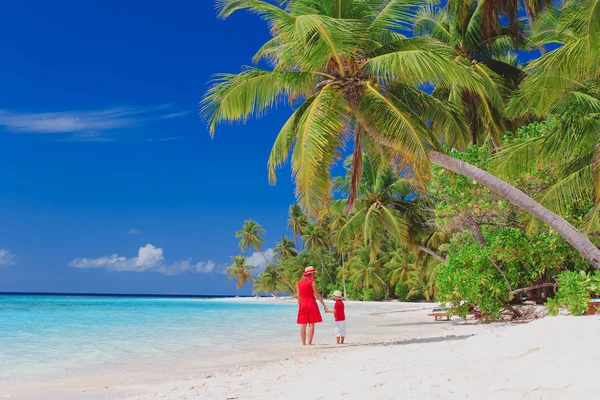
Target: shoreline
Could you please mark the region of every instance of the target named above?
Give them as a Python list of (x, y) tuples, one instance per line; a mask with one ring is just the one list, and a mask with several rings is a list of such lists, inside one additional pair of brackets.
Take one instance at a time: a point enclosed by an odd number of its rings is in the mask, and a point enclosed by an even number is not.
[[(136, 374), (121, 375), (117, 364), (111, 373), (95, 375), (88, 370), (85, 377), (75, 376), (70, 379), (31, 383), (29, 393), (13, 393), (9, 398), (32, 400), (109, 399), (134, 400), (157, 399), (232, 399), (297, 398), (296, 394), (304, 390), (307, 379), (312, 383), (306, 398), (440, 398), (519, 398), (533, 389), (528, 383), (533, 378), (543, 397), (528, 396), (523, 398), (564, 398), (579, 387), (578, 398), (589, 399), (585, 378), (589, 383), (594, 371), (582, 369), (581, 355), (590, 351), (593, 360), (600, 362), (600, 345), (594, 336), (600, 326), (600, 316), (582, 317), (545, 317), (526, 324), (502, 323), (486, 324), (466, 322), (455, 317), (452, 321), (436, 322), (426, 314), (436, 303), (364, 302), (348, 302), (348, 336), (346, 345), (334, 345), (333, 322), (326, 318), (317, 327), (314, 346), (303, 347), (296, 336), (266, 352), (248, 352), (220, 357), (210, 365), (204, 364), (190, 355), (177, 360), (177, 368), (156, 371), (149, 365), (141, 365)], [(288, 303), (293, 299), (256, 299), (254, 301)], [(512, 370), (522, 371), (518, 380), (510, 374)], [(504, 391), (502, 382), (515, 383)], [(501, 371), (498, 376), (488, 379), (492, 371)], [(563, 348), (573, 340), (572, 348)], [(564, 364), (570, 368), (566, 373), (562, 368)], [(526, 373), (535, 369), (535, 375)], [(496, 391), (488, 390), (490, 384)]]
[[(280, 360), (287, 357), (304, 356), (317, 352), (330, 350), (333, 340), (333, 316), (323, 314), (324, 323), (318, 324), (315, 339), (316, 346), (310, 348), (302, 348), (299, 337), (293, 336), (277, 337), (275, 342), (257, 342), (250, 336), (240, 339), (249, 341), (248, 347), (241, 351), (232, 351), (216, 349), (214, 353), (207, 354), (203, 351), (194, 351), (183, 354), (170, 354), (165, 357), (145, 360), (124, 360), (95, 368), (69, 371), (58, 377), (39, 379), (34, 374), (28, 379), (19, 383), (13, 383), (0, 387), (0, 398), (45, 399), (79, 398), (84, 399), (103, 399), (108, 395), (117, 398), (130, 392), (128, 387), (146, 386), (155, 382), (168, 382), (183, 379), (197, 379), (202, 376), (224, 373), (243, 364), (262, 364)], [(352, 321), (352, 341), (369, 342), (391, 339), (397, 334), (397, 327), (387, 326), (391, 320), (379, 314), (391, 311), (416, 312), (425, 315), (425, 310), (435, 307), (434, 303), (369, 302), (348, 301), (346, 306), (351, 309)], [(240, 298), (198, 299), (203, 302), (217, 302), (259, 304), (280, 304), (295, 308), (296, 299), (289, 297), (285, 298), (263, 297), (238, 297)], [(295, 323), (292, 328), (295, 335), (296, 329)]]
[[(541, 318), (526, 324), (511, 324), (507, 323), (482, 325), (444, 324), (450, 328), (441, 334), (405, 339), (353, 344), (320, 348), (316, 352), (261, 364), (243, 365), (229, 371), (195, 380), (163, 383), (152, 387), (130, 388), (139, 392), (131, 392), (119, 399), (142, 400), (158, 398), (196, 400), (204, 399), (327, 398), (362, 399), (517, 399), (597, 399), (597, 372), (591, 366), (600, 364), (600, 344), (595, 335), (600, 327), (600, 315), (585, 317), (562, 316)], [(582, 357), (585, 353), (587, 359), (584, 364)]]

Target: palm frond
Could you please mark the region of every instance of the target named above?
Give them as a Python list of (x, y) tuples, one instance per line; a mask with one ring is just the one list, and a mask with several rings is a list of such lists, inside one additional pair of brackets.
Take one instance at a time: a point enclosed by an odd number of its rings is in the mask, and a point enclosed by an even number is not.
[(317, 211), (329, 198), (330, 180), (329, 168), (337, 156), (337, 150), (341, 143), (341, 135), (347, 127), (348, 115), (349, 110), (340, 92), (338, 85), (328, 84), (320, 91), (312, 102), (299, 117), (297, 126), (296, 141), (292, 154), (292, 172), (296, 185), (296, 193), (300, 203), (310, 215), (315, 215)]
[(223, 74), (217, 75), (212, 86), (207, 93), (202, 101), (200, 110), (202, 115), (208, 122), (211, 134), (213, 134), (216, 124), (222, 122), (245, 122), (250, 116), (260, 116), (265, 110), (274, 106), (281, 102), (286, 98), (303, 96), (310, 92), (315, 83), (316, 75), (309, 72), (287, 71), (269, 71), (250, 68), (238, 74)]

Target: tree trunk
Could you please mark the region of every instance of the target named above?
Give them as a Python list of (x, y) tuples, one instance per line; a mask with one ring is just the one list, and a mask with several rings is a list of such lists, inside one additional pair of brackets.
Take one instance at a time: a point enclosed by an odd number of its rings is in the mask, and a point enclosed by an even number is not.
[(345, 266), (343, 250), (341, 255), (342, 257), (342, 277), (344, 301), (345, 299), (346, 301), (347, 297), (346, 283), (345, 276)]
[(564, 219), (547, 209), (513, 186), (491, 174), (479, 168), (436, 151), (431, 150), (430, 153), (430, 159), (432, 163), (464, 176), (471, 178), (483, 185), (528, 213), (542, 221), (555, 230), (566, 240), (587, 260), (596, 268), (600, 270), (600, 251), (587, 237), (577, 230)]
[(540, 284), (528, 287), (515, 290), (511, 291), (510, 294), (511, 296), (520, 293), (547, 287), (556, 287), (557, 285), (553, 283), (542, 283), (544, 284)]
[(325, 272), (327, 275), (330, 281), (330, 283), (334, 283), (333, 282), (332, 278), (330, 274), (325, 267), (324, 261), (322, 255), (318, 253), (317, 252), (320, 261), (321, 263), (322, 268), (322, 272)]
[(487, 243), (479, 225), (478, 224), (472, 217), (469, 217), (469, 227), (478, 245), (482, 248), (486, 247)]
[(435, 251), (431, 249), (421, 245), (417, 245), (418, 249), (428, 254), (429, 254), (437, 259), (441, 262), (446, 262), (446, 258), (442, 256)]

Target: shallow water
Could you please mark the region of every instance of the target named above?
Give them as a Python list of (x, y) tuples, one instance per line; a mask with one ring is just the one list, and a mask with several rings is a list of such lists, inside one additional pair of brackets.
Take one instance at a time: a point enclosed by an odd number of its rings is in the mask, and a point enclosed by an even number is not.
[(78, 372), (110, 370), (116, 367), (126, 372), (128, 365), (139, 367), (145, 363), (160, 364), (161, 358), (168, 359), (198, 357), (199, 362), (208, 362), (212, 359), (226, 354), (282, 345), (297, 335), (295, 302), (284, 304), (264, 302), (240, 302), (218, 299), (145, 297), (33, 295), (0, 295), (0, 385), (26, 382), (31, 379), (51, 379)]

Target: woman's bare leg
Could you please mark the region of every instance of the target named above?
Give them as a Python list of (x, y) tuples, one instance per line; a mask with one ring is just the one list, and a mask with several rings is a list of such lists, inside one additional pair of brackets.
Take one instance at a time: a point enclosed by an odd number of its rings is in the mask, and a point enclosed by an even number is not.
[(302, 342), (303, 345), (306, 345), (306, 324), (301, 324), (300, 327), (300, 335)]
[(312, 345), (312, 341), (313, 341), (315, 325), (313, 324), (308, 324), (308, 345)]

